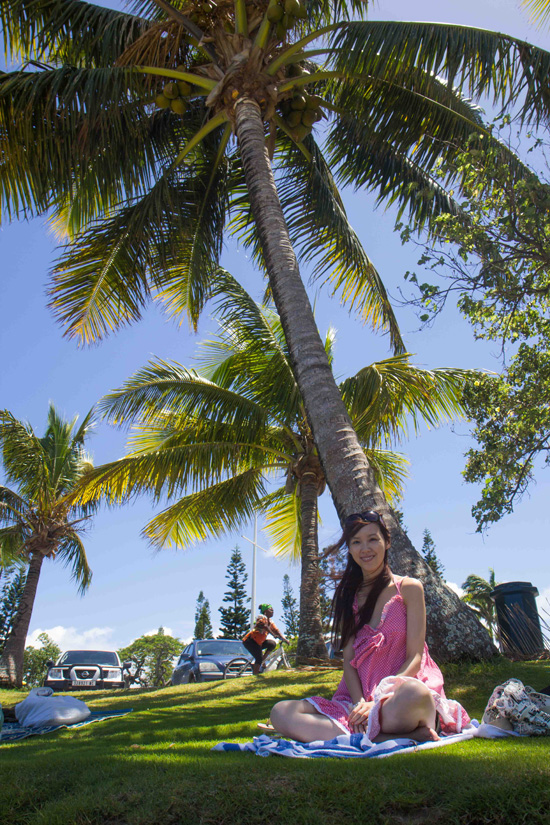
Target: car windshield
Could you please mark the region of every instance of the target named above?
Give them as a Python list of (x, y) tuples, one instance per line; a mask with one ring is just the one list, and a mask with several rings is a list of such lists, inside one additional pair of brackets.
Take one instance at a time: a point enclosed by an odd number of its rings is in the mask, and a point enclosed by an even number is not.
[(72, 665), (76, 664), (99, 665), (110, 665), (119, 666), (119, 660), (116, 652), (108, 651), (86, 650), (72, 650), (64, 653), (58, 663), (60, 665)]
[(250, 655), (242, 643), (237, 640), (207, 640), (197, 643), (196, 650), (198, 656), (230, 656), (234, 657), (243, 655), (249, 657)]

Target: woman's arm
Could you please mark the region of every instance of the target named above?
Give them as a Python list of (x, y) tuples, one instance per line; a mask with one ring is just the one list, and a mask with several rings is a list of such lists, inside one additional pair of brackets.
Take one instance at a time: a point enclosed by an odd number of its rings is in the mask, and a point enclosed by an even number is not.
[(401, 594), (407, 609), (407, 628), (406, 659), (399, 671), (396, 675), (401, 676), (415, 677), (420, 667), (424, 648), (426, 629), (426, 613), (423, 587), (420, 581), (410, 578), (405, 578), (401, 586)]
[(343, 672), (346, 685), (352, 701), (354, 704), (363, 698), (363, 690), (357, 670), (350, 664), (354, 656), (354, 651), (353, 647), (354, 637), (351, 637), (343, 648)]
[(365, 732), (368, 720), (369, 713), (374, 703), (366, 701), (363, 696), (363, 690), (357, 670), (351, 664), (354, 654), (353, 644), (354, 638), (352, 637), (346, 644), (343, 650), (343, 665), (344, 677), (348, 691), (353, 703), (353, 707), (348, 717), (348, 721), (353, 731), (357, 733), (361, 733)]
[(271, 621), (269, 621), (268, 626), (270, 631), (273, 636), (280, 639), (283, 643), (288, 644), (288, 640), (282, 633), (275, 624)]

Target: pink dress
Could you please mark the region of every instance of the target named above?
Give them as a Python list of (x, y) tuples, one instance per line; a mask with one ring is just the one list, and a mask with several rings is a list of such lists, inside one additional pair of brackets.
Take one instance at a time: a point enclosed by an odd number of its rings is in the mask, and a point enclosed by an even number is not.
[[(398, 685), (412, 677), (395, 677), (406, 660), (407, 626), (407, 610), (400, 591), (403, 578), (393, 577), (397, 592), (384, 606), (379, 625), (375, 628), (365, 624), (357, 633), (354, 642), (354, 657), (350, 663), (358, 672), (365, 700), (376, 702), (369, 715), (367, 734), (371, 740), (380, 733), (380, 709), (383, 701), (392, 695)], [(427, 645), (425, 644), (419, 671), (414, 678), (424, 683), (432, 693), (440, 719), (442, 735), (458, 733), (470, 722), (469, 716), (459, 703), (445, 697), (442, 672), (430, 656)], [(343, 677), (331, 701), (322, 697), (307, 697), (308, 701), (322, 714), (330, 718), (346, 733), (352, 732), (348, 722), (348, 716), (353, 704)], [(358, 609), (354, 601), (354, 613)]]

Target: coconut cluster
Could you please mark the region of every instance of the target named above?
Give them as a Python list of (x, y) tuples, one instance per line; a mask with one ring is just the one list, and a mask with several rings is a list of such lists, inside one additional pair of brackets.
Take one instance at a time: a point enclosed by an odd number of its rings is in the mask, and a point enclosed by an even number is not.
[[(164, 86), (162, 92), (155, 97), (155, 102), (158, 107), (162, 109), (170, 108), (175, 114), (182, 115), (187, 111), (188, 99), (193, 90), (192, 86), (184, 80), (167, 82)], [(183, 72), (186, 71), (185, 67), (180, 66), (176, 69)]]
[(297, 0), (276, 0), (276, 2), (271, 2), (267, 10), (267, 18), (272, 24), (276, 26), (276, 34), (280, 41), (284, 39), (287, 31), (293, 28), (297, 19), (305, 19), (307, 16), (307, 11), (305, 5)]
[(301, 141), (311, 133), (313, 125), (324, 117), (322, 106), (322, 99), (315, 95), (310, 95), (300, 90), (296, 90), (290, 99), (283, 101), (281, 108), (283, 119), (291, 131), (293, 136), (296, 140)]
[(216, 9), (217, 5), (215, 2), (209, 2), (206, 0), (203, 2), (194, 3), (188, 14), (190, 20), (202, 29), (208, 28), (211, 23), (211, 18), (212, 12)]

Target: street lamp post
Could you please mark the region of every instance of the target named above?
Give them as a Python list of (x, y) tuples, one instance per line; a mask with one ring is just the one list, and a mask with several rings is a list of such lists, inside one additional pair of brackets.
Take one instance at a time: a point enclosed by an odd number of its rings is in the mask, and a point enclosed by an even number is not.
[(254, 625), (256, 606), (256, 573), (257, 547), (267, 553), (267, 551), (257, 543), (257, 515), (254, 515), (254, 538), (251, 540), (245, 536), (240, 536), (253, 545), (252, 581), (251, 594), (250, 628), (252, 629)]

